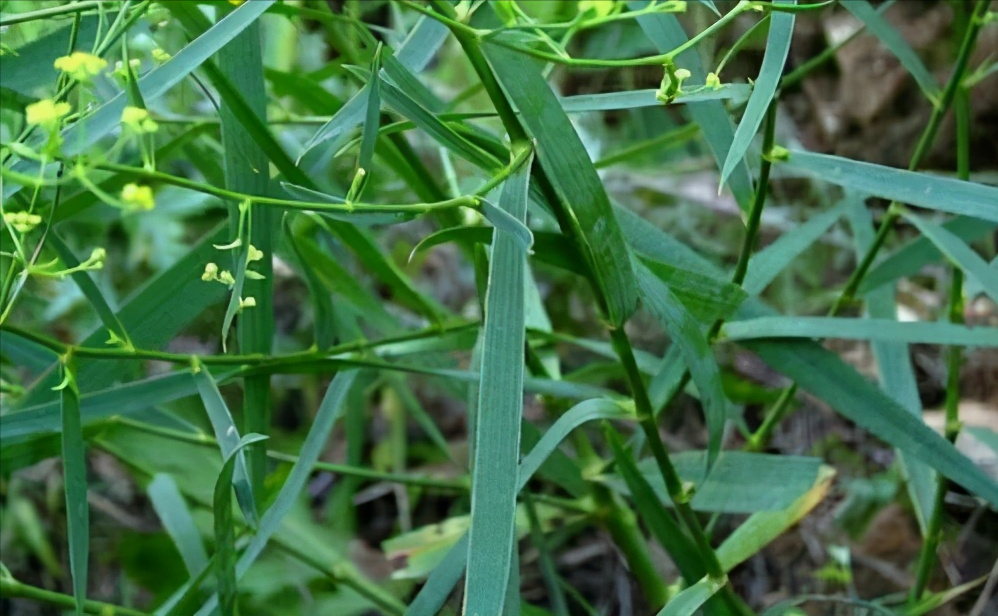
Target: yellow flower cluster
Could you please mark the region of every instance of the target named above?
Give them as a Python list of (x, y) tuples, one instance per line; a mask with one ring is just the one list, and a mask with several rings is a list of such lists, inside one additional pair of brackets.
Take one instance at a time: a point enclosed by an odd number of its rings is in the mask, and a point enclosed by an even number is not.
[(25, 109), (26, 113), (26, 124), (39, 126), (49, 129), (57, 128), (60, 119), (68, 114), (72, 108), (67, 102), (56, 102), (51, 99), (42, 99), (35, 103), (27, 105)]
[(17, 231), (21, 233), (27, 233), (33, 229), (42, 222), (41, 216), (24, 211), (17, 212), (5, 212), (3, 215), (4, 222), (12, 227)]
[(235, 284), (235, 280), (232, 274), (227, 270), (219, 270), (218, 265), (213, 262), (209, 262), (206, 266), (201, 278), (204, 281), (217, 281), (231, 288)]
[(68, 56), (63, 56), (55, 60), (54, 65), (55, 68), (64, 72), (74, 79), (80, 82), (90, 81), (95, 76), (99, 74), (107, 65), (107, 61), (97, 56), (85, 52), (77, 51)]
[(126, 106), (123, 111), (121, 117), (121, 122), (138, 134), (151, 133), (156, 132), (159, 126), (150, 116), (149, 112), (145, 109), (131, 106)]
[(152, 210), (155, 206), (155, 201), (151, 187), (129, 183), (124, 186), (120, 197), (129, 210)]

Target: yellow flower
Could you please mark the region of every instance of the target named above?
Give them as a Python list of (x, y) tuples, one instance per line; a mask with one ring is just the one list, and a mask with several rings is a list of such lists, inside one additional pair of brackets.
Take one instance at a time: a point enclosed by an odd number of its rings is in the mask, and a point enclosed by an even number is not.
[[(113, 73), (118, 79), (127, 80), (129, 76), (129, 72), (122, 61), (118, 60), (115, 64)], [(141, 67), (141, 60), (134, 58), (129, 60), (129, 67), (136, 71)]]
[(241, 311), (245, 308), (250, 308), (256, 306), (256, 302), (254, 297), (250, 296), (245, 298), (240, 298), (239, 303), (239, 310)]
[(121, 122), (133, 130), (137, 133), (151, 133), (158, 130), (158, 125), (150, 116), (146, 109), (130, 106), (126, 106), (123, 111), (121, 117)]
[(55, 60), (54, 67), (67, 73), (74, 79), (81, 82), (89, 81), (94, 76), (98, 74), (107, 66), (107, 62), (101, 58), (85, 52), (77, 51), (68, 56), (64, 56)]
[(153, 193), (150, 187), (146, 186), (141, 186), (133, 183), (125, 184), (121, 194), (121, 197), (125, 204), (132, 210), (150, 210), (154, 208), (155, 204)]
[(27, 233), (33, 229), (42, 222), (41, 216), (24, 211), (18, 212), (4, 212), (3, 219), (5, 223), (11, 226), (20, 233)]
[(250, 262), (262, 260), (264, 256), (263, 252), (251, 244), (250, 245), (248, 250), (247, 261)]
[(229, 3), (235, 6), (239, 6), (245, 2), (245, 0), (228, 0)]
[(715, 90), (720, 89), (722, 85), (720, 79), (716, 73), (711, 72), (707, 76), (705, 81), (705, 85), (710, 88)]
[(218, 272), (219, 270), (217, 264), (213, 262), (209, 262), (205, 267), (204, 273), (202, 274), (201, 279), (204, 281), (218, 280)]
[(231, 287), (235, 284), (235, 279), (229, 270), (222, 270), (218, 276), (218, 281)]
[(593, 11), (596, 17), (604, 17), (609, 15), (614, 9), (615, 2), (612, 0), (580, 0), (578, 4), (578, 11), (581, 13), (585, 13), (588, 11)]
[(167, 61), (173, 56), (161, 48), (156, 48), (151, 51), (151, 55), (154, 61), (158, 63), (163, 63)]
[(71, 106), (65, 102), (56, 102), (51, 99), (43, 99), (35, 103), (26, 106), (26, 122), (30, 125), (38, 125), (47, 128), (53, 128), (57, 127), (59, 119), (67, 115), (71, 111)]

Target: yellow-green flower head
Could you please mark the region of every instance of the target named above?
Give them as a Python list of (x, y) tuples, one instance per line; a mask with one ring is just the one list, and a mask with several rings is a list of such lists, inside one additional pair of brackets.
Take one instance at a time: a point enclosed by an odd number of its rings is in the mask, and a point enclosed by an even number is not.
[(594, 13), (596, 17), (603, 17), (607, 16), (613, 11), (615, 3), (613, 0), (580, 0), (578, 3), (578, 11), (583, 14), (590, 10)]
[[(115, 76), (121, 79), (127, 79), (129, 76), (129, 72), (122, 61), (120, 60), (115, 63), (113, 72)], [(141, 61), (136, 58), (130, 59), (128, 65), (137, 72), (141, 65)]]
[(706, 76), (705, 85), (710, 88), (716, 90), (722, 87), (721, 81), (716, 73), (711, 72)]
[(151, 55), (154, 61), (158, 63), (163, 63), (169, 60), (173, 56), (161, 48), (156, 47), (151, 51)]
[(123, 111), (121, 117), (121, 122), (137, 133), (152, 133), (158, 130), (158, 125), (155, 121), (151, 119), (149, 112), (145, 109), (131, 106), (126, 106)]
[(205, 269), (201, 277), (202, 281), (207, 281), (218, 280), (218, 275), (219, 269), (216, 263), (212, 262), (206, 263)]
[(124, 186), (121, 195), (122, 201), (133, 210), (150, 210), (154, 208), (155, 202), (151, 187), (129, 183)]
[(64, 56), (55, 60), (54, 67), (59, 70), (63, 71), (69, 75), (74, 79), (81, 82), (86, 82), (98, 74), (107, 66), (107, 62), (101, 58), (85, 52), (77, 51), (68, 56)]
[(42, 222), (41, 216), (24, 211), (18, 212), (5, 212), (3, 215), (4, 222), (12, 227), (17, 231), (21, 233), (27, 233), (33, 229)]
[(257, 306), (254, 296), (250, 296), (245, 298), (240, 298), (239, 303), (239, 309), (240, 311), (245, 308), (249, 308)]
[(93, 249), (90, 257), (81, 265), (94, 269), (100, 269), (103, 267), (106, 256), (106, 250), (102, 247), (98, 247)]
[(26, 122), (30, 125), (35, 125), (50, 129), (57, 127), (60, 119), (68, 114), (72, 108), (67, 102), (56, 102), (51, 99), (42, 99), (35, 103), (26, 106)]
[(248, 251), (247, 257), (247, 261), (250, 262), (262, 260), (264, 256), (263, 252), (251, 244), (250, 245)]

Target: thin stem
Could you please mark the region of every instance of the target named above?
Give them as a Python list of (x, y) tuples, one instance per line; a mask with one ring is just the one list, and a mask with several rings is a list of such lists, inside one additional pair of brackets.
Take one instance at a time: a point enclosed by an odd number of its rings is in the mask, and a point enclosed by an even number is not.
[(762, 214), (768, 193), (768, 186), (772, 163), (770, 155), (775, 142), (775, 132), (777, 105), (777, 101), (773, 100), (768, 107), (765, 119), (764, 137), (759, 176), (754, 196), (746, 223), (746, 229), (742, 245), (732, 278), (732, 283), (739, 286), (743, 284), (748, 268), (749, 262), (757, 244)]
[(49, 19), (62, 16), (83, 13), (100, 7), (100, 5), (104, 3), (100, 0), (87, 0), (83, 1), (45, 8), (27, 12), (10, 15), (0, 20), (0, 27), (4, 27), (27, 22), (43, 19)]
[(458, 322), (450, 324), (435, 326), (398, 336), (373, 341), (359, 340), (337, 345), (323, 350), (314, 349), (278, 355), (251, 354), (247, 355), (195, 355), (138, 349), (88, 347), (66, 344), (38, 333), (7, 324), (0, 326), (0, 331), (6, 331), (44, 347), (60, 356), (70, 352), (76, 357), (82, 358), (112, 360), (121, 359), (161, 361), (174, 364), (189, 365), (193, 357), (205, 365), (254, 366), (269, 366), (300, 363), (327, 359), (334, 355), (374, 349), (385, 345), (431, 337), (436, 337), (443, 333), (451, 333), (479, 327), (479, 322)]
[[(678, 55), (709, 37), (715, 35), (717, 31), (724, 27), (740, 14), (751, 8), (751, 3), (746, 0), (740, 0), (738, 4), (720, 19), (707, 28), (678, 47), (666, 53), (638, 58), (622, 60), (616, 60), (585, 58), (567, 58), (563, 56), (524, 46), (497, 38), (490, 41), (491, 42), (524, 54), (553, 63), (576, 68), (615, 68), (662, 65), (671, 63)], [(434, 4), (438, 4), (439, 0), (435, 0)], [(455, 37), (459, 36), (456, 30)], [(468, 33), (464, 32), (465, 37)]]
[(684, 487), (682, 480), (674, 466), (659, 433), (651, 404), (628, 338), (623, 328), (616, 328), (611, 333), (612, 344), (624, 368), (634, 400), (640, 426), (643, 431), (679, 517), (697, 546), (708, 575), (716, 579), (722, 579), (725, 573), (695, 513), (689, 503), (689, 495)]
[(475, 71), (492, 102), (513, 144), (525, 143), (530, 141), (529, 137), (519, 120), (515, 111), (503, 93), (501, 87), (481, 49), (481, 42), (475, 31), (453, 20), (456, 15), (454, 8), (446, 0), (431, 0), (431, 4), (437, 11), (450, 19), (448, 24)]
[[(9, 598), (21, 598), (48, 604), (55, 606), (63, 610), (73, 610), (76, 606), (76, 601), (72, 596), (32, 586), (11, 578), (0, 577), (0, 597)], [(87, 599), (82, 607), (83, 613), (104, 616), (149, 616), (146, 612), (122, 606)]]
[[(397, 473), (388, 473), (350, 465), (328, 463), (319, 461), (313, 464), (312, 469), (326, 471), (342, 475), (410, 486), (467, 492), (469, 488), (469, 482), (464, 479), (440, 479), (431, 477)], [(127, 428), (180, 442), (217, 448), (217, 441), (206, 433), (198, 432), (185, 432), (137, 421), (124, 417), (113, 417), (105, 425), (119, 425)], [(296, 464), (299, 460), (298, 456), (271, 450), (267, 450), (267, 457), (282, 463)]]
[[(480, 207), (478, 196), (468, 195), (436, 202), (411, 204), (381, 204), (310, 202), (252, 195), (241, 193), (152, 170), (113, 163), (100, 163), (93, 165), (94, 169), (113, 172), (121, 175), (134, 177), (189, 189), (198, 192), (237, 202), (249, 201), (253, 204), (270, 205), (296, 210), (329, 211), (351, 213), (419, 213), (463, 207), (476, 208)], [(2, 168), (2, 174), (11, 177), (14, 173)], [(45, 182), (46, 186), (55, 182)], [(23, 184), (25, 178), (19, 178)]]
[[(950, 482), (941, 474), (937, 474), (937, 482), (934, 502), (930, 517), (926, 524), (925, 537), (920, 553), (916, 571), (916, 578), (908, 600), (913, 603), (919, 600), (926, 589), (935, 566), (937, 550), (942, 539), (942, 525), (945, 494)], [(945, 438), (955, 445), (960, 429), (959, 411), (960, 393), (960, 369), (962, 361), (962, 347), (952, 344), (946, 351), (947, 377), (944, 432)], [(969, 160), (970, 136), (970, 102), (966, 87), (958, 87), (955, 97), (955, 108), (957, 147), (957, 177), (966, 181), (970, 176)], [(963, 271), (953, 266), (949, 294), (948, 320), (952, 323), (964, 324)], [(966, 13), (961, 11), (959, 16), (964, 28), (970, 29)]]

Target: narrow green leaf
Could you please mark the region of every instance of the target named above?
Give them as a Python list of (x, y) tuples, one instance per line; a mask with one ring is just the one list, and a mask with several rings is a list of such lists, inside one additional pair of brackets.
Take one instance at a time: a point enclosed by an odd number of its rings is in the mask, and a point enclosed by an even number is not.
[[(695, 510), (719, 513), (751, 513), (781, 509), (788, 506), (810, 489), (819, 473), (820, 458), (755, 453), (739, 451), (723, 451), (708, 474), (703, 471), (707, 451), (689, 451), (670, 456), (682, 480), (696, 485), (696, 492), (690, 504)], [(645, 479), (663, 503), (670, 504), (671, 500), (654, 460), (648, 457), (637, 464)], [(624, 487), (616, 476), (608, 475), (604, 481), (613, 488), (620, 489)]]
[[(561, 98), (560, 101), (565, 113), (577, 113), (614, 110), (624, 110), (648, 107), (659, 107), (664, 104), (656, 96), (658, 89), (644, 89), (605, 93), (576, 95)], [(725, 100), (744, 101), (752, 90), (752, 87), (745, 84), (727, 84), (715, 89), (710, 87), (693, 85), (684, 82), (685, 91), (668, 104), (673, 105)]]
[[(939, 225), (906, 211), (903, 217), (918, 228), (954, 265), (960, 269), (970, 278), (976, 280), (983, 290), (993, 301), (998, 302), (998, 277), (988, 263), (956, 236)], [(992, 202), (992, 209), (998, 211), (997, 207)], [(980, 331), (981, 327), (974, 330)]]
[(883, 45), (892, 52), (906, 70), (914, 79), (930, 102), (935, 102), (940, 94), (940, 88), (936, 80), (924, 65), (919, 57), (899, 32), (877, 11), (865, 0), (860, 0), (853, 2), (846, 2), (841, 5), (854, 16), (865, 24), (868, 31), (878, 38)]
[[(940, 259), (941, 254), (928, 237), (922, 236), (910, 241), (872, 268), (862, 281), (858, 290), (861, 295), (879, 286), (907, 276), (915, 275), (926, 265)], [(958, 216), (940, 225), (965, 243), (992, 232), (998, 228), (998, 221), (987, 221), (965, 216)]]
[(76, 615), (82, 616), (86, 599), (90, 550), (89, 504), (87, 498), (86, 459), (80, 412), (79, 392), (72, 364), (63, 365), (64, 381), (61, 391), (62, 438), (62, 456), (70, 567)]
[(893, 341), (911, 343), (991, 347), (998, 346), (998, 328), (988, 327), (971, 327), (945, 322), (900, 322), (889, 319), (869, 319), (791, 316), (774, 316), (727, 322), (723, 325), (718, 340), (750, 340), (764, 338), (828, 338)]
[[(133, 381), (101, 390), (88, 392), (81, 396), (81, 417), (84, 426), (115, 416), (126, 417), (156, 404), (165, 404), (197, 393), (197, 388), (191, 379), (189, 369)], [(61, 432), (59, 402), (54, 401), (25, 408), (17, 412), (0, 416), (0, 447), (5, 451), (16, 444), (26, 442), (32, 437), (54, 435)], [(224, 378), (228, 378), (231, 372), (226, 372)]]
[(998, 209), (994, 205), (998, 200), (998, 188), (991, 186), (918, 172), (907, 171), (835, 156), (801, 151), (792, 151), (787, 161), (780, 164), (791, 170), (795, 170), (854, 191), (924, 208), (977, 218), (992, 222), (998, 222)]
[[(421, 17), (400, 48), (395, 52), (395, 56), (400, 64), (414, 72), (420, 73), (445, 40), (449, 33), (447, 27), (433, 19)], [(306, 143), (298, 157), (298, 162), (313, 148), (320, 144), (350, 131), (362, 123), (367, 105), (368, 90), (364, 88), (345, 103), (326, 124), (321, 127)]]
[[(295, 504), (307, 482), (313, 466), (322, 452), (335, 422), (343, 412), (343, 403), (357, 375), (356, 371), (338, 372), (326, 393), (299, 453), (299, 460), (293, 465), (289, 475), (270, 508), (263, 514), (257, 531), (236, 563), (235, 580), (240, 579), (260, 555), (272, 536), (277, 532), (283, 519)], [(206, 616), (214, 611), (218, 604), (219, 598), (217, 594), (206, 602), (198, 612), (198, 616)]]
[(634, 311), (637, 304), (637, 287), (628, 248), (612, 211), (606, 192), (578, 135), (559, 104), (558, 99), (541, 73), (538, 64), (529, 57), (496, 44), (486, 43), (483, 48), (491, 66), (508, 99), (520, 112), (520, 120), (535, 141), (537, 157), (546, 179), (558, 201), (554, 204), (562, 230), (578, 242), (583, 257), (594, 275), (600, 294), (605, 298), (607, 315), (611, 326), (621, 326)]
[(717, 319), (727, 319), (738, 307), (747, 296), (746, 292), (736, 285), (707, 276), (698, 272), (674, 267), (668, 264), (647, 260), (643, 264), (664, 283), (698, 321), (705, 324), (713, 323)]
[(701, 396), (709, 435), (707, 466), (712, 466), (720, 451), (727, 412), (727, 405), (720, 378), (720, 372), (712, 351), (698, 321), (686, 310), (671, 289), (644, 265), (638, 264), (638, 280), (645, 306), (668, 332), (674, 343), (681, 351), (694, 381)]
[(218, 585), (219, 603), (222, 614), (226, 616), (237, 614), (236, 602), (238, 594), (235, 570), (236, 555), (235, 540), (235, 523), (232, 511), (232, 499), (233, 475), (243, 449), (250, 444), (266, 440), (266, 436), (250, 433), (239, 440), (231, 451), (227, 454), (215, 485), (213, 502), (214, 518), (215, 552), (214, 563)]
[(190, 576), (194, 577), (208, 565), (208, 557), (200, 534), (189, 509), (172, 476), (165, 473), (157, 473), (146, 489), (152, 506), (165, 530), (177, 548)]
[(501, 167), (500, 161), (496, 158), (458, 133), (447, 124), (440, 120), (435, 113), (425, 108), (413, 99), (409, 93), (387, 82), (382, 82), (382, 90), (386, 104), (398, 113), (412, 121), (417, 127), (425, 132), (440, 144), (461, 157), (486, 170), (495, 170)]
[(796, 381), (800, 386), (828, 404), (838, 412), (881, 439), (916, 459), (925, 461), (944, 476), (992, 504), (998, 506), (998, 484), (968, 459), (957, 451), (954, 446), (865, 379), (853, 368), (845, 364), (833, 353), (814, 343), (758, 340), (742, 344), (756, 353), (770, 366)]
[(541, 465), (568, 435), (572, 431), (581, 425), (595, 420), (614, 419), (634, 419), (634, 410), (617, 401), (597, 398), (579, 403), (565, 413), (551, 426), (533, 449), (523, 459), (520, 465), (517, 491), (522, 490)]
[(353, 178), (358, 188), (351, 187), (351, 193), (354, 199), (359, 199), (370, 175), (373, 171), (372, 163), (380, 125), (381, 105), (381, 93), (380, 60), (382, 49), (380, 44), (374, 55), (368, 81), (366, 85), (367, 95), (367, 102), (358, 157), (355, 172), (361, 178)]
[[(219, 444), (223, 458), (230, 456), (240, 441), (239, 431), (227, 406), (206, 366), (196, 363), (192, 368), (192, 378), (198, 390), (213, 428), (216, 440)], [(234, 484), (239, 505), (245, 519), (251, 526), (256, 527), (258, 518), (254, 493), (254, 487), (250, 481), (245, 457), (239, 452), (236, 461)]]
[(716, 579), (706, 575), (696, 583), (677, 594), (663, 609), (658, 612), (656, 616), (692, 616), (713, 596), (727, 584), (727, 578)]
[[(722, 167), (720, 179), (722, 186), (736, 166), (742, 161), (757, 132), (776, 93), (789, 52), (795, 19), (795, 13), (774, 11), (770, 17), (770, 26), (763, 61), (743, 116), (739, 124)], [(797, 0), (774, 0), (774, 6), (779, 5), (793, 6)]]
[(822, 466), (813, 486), (790, 505), (780, 511), (765, 511), (753, 514), (734, 531), (716, 550), (719, 559), (725, 572), (730, 572), (733, 568), (755, 555), (773, 540), (795, 524), (825, 498), (831, 487), (836, 471), (830, 466)]
[(467, 560), (469, 539), (466, 532), (450, 549), (442, 561), (436, 565), (417, 595), (409, 605), (405, 612), (405, 616), (437, 616), (464, 573)]
[[(465, 611), (471, 614), (502, 612), (510, 576), (512, 552), (514, 548), (517, 475), (523, 402), (525, 323), (524, 281), (527, 266), (526, 249), (516, 227), (496, 226), (490, 265), (484, 324), (482, 361), (480, 375), (472, 483), (471, 522), (469, 533), (468, 566), (465, 588)], [(532, 156), (504, 183), (500, 199), (501, 212), (525, 230), (527, 198)]]
[(482, 213), (489, 222), (500, 232), (508, 235), (523, 253), (529, 252), (533, 242), (533, 235), (523, 220), (518, 219), (501, 207), (494, 205), (486, 199), (482, 199)]
[(843, 202), (785, 233), (777, 240), (751, 257), (743, 288), (751, 296), (758, 295), (791, 263), (803, 252), (817, 242), (824, 233), (842, 217), (847, 204)]

